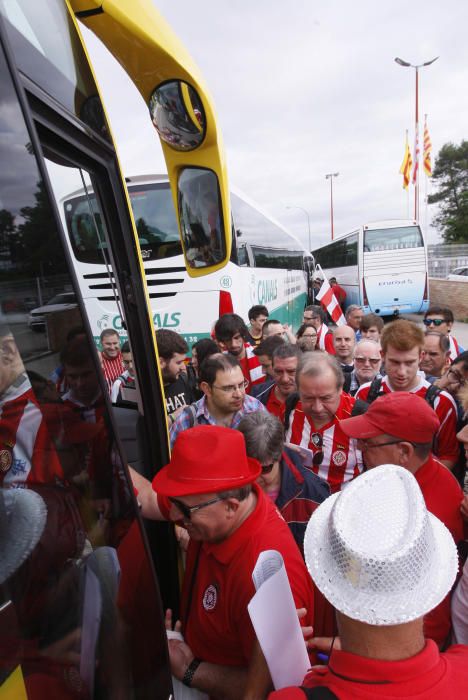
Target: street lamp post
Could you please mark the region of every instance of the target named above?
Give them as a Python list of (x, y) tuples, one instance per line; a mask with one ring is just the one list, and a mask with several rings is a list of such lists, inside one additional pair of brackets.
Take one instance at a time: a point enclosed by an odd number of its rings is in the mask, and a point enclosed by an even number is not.
[(330, 208), (331, 228), (331, 240), (334, 241), (334, 225), (333, 202), (333, 178), (339, 176), (339, 172), (334, 173), (330, 173), (325, 176), (327, 180), (330, 179)]
[(413, 183), (415, 187), (414, 217), (417, 222), (419, 222), (419, 69), (430, 65), (436, 61), (439, 57), (434, 58), (421, 64), (414, 65), (398, 57), (393, 60), (399, 65), (403, 67), (410, 67), (415, 69), (415, 143), (413, 173)]
[(287, 205), (286, 208), (290, 209), (294, 208), (299, 209), (305, 213), (307, 217), (308, 229), (308, 244), (309, 254), (311, 251), (311, 235), (310, 220), (310, 216), (308, 211), (302, 207), (297, 205)]

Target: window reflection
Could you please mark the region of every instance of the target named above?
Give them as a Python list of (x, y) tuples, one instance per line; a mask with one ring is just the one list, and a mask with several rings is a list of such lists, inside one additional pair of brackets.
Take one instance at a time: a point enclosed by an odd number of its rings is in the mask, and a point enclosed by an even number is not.
[[(0, 50), (0, 85), (2, 92), (0, 160), (15, 166), (3, 168), (0, 183), (0, 644), (2, 650), (0, 685), (20, 666), (29, 698), (92, 697), (132, 697), (140, 683), (149, 688), (153, 686), (156, 650), (151, 644), (147, 627), (156, 628), (158, 617), (152, 579), (134, 510), (134, 501), (110, 424), (105, 387), (93, 339), (88, 336), (71, 272), (67, 266), (63, 246), (4, 59)], [(49, 306), (35, 329), (28, 319), (35, 309)], [(57, 303), (46, 305), (57, 294)]]

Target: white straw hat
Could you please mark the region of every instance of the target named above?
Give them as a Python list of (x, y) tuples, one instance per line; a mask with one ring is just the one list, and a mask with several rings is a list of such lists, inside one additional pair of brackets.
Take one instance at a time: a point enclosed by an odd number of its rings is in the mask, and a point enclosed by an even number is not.
[(0, 489), (0, 584), (7, 580), (20, 566), (27, 558), (36, 546), (43, 532), (47, 518), (47, 508), (44, 501), (36, 492), (21, 488), (13, 488), (11, 489)]
[(427, 511), (418, 483), (410, 472), (399, 466), (384, 465), (368, 471), (354, 480), (340, 493), (332, 495), (317, 508), (307, 526), (304, 542), (305, 559), (312, 579), (323, 594), (335, 608), (351, 618), (374, 625), (389, 625), (405, 623), (420, 617), (437, 606), (451, 589), (457, 573), (458, 565), (457, 550), (452, 536), (443, 523)]

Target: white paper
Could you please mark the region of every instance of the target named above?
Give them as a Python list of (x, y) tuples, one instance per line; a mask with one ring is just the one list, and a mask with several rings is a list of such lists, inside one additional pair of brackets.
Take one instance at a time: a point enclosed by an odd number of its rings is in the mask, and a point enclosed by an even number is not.
[(268, 665), (275, 689), (300, 685), (310, 666), (309, 660), (287, 574), (281, 554), (273, 549), (260, 554), (252, 575), (257, 591), (248, 605), (249, 614), (258, 639)]
[(295, 444), (289, 443), (285, 443), (285, 446), (289, 448), (298, 454), (301, 458), (305, 467), (311, 467), (313, 464), (314, 452), (308, 448)]

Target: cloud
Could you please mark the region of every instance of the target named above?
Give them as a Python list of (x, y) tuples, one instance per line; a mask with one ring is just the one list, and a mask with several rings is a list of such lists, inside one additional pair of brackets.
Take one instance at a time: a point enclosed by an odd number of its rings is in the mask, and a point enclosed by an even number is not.
[[(343, 233), (367, 221), (406, 217), (409, 203), (398, 171), (404, 152), (405, 130), (409, 128), (411, 147), (414, 135), (414, 70), (401, 68), (394, 61), (395, 55), (419, 64), (440, 54), (440, 60), (420, 72), (420, 121), (427, 112), (434, 156), (446, 141), (459, 142), (466, 137), (468, 45), (465, 38), (467, 11), (459, 0), (415, 0), (411, 3), (399, 0), (386, 4), (360, 0), (351, 3), (335, 0), (320, 4), (297, 0), (286, 4), (279, 0), (237, 0), (236, 4), (223, 0), (201, 0), (197, 2), (160, 0), (155, 4), (185, 44), (199, 66), (214, 99), (227, 153), (230, 180), (307, 242), (306, 215), (283, 205), (299, 205), (309, 212), (315, 241), (326, 242), (330, 228), (330, 190), (324, 174), (339, 171), (339, 177), (334, 181), (336, 230)], [(127, 79), (93, 39), (90, 44), (126, 174), (164, 171), (164, 162), (144, 105)], [(434, 207), (430, 206), (427, 217), (423, 201), (424, 185), (421, 181), (421, 221), (433, 219)], [(434, 241), (438, 234), (430, 229), (427, 236)]]

